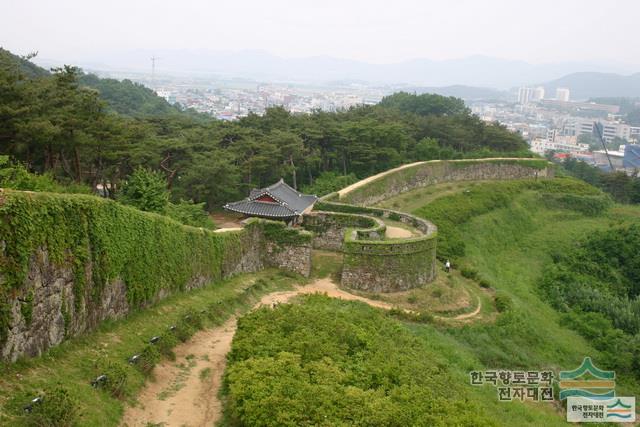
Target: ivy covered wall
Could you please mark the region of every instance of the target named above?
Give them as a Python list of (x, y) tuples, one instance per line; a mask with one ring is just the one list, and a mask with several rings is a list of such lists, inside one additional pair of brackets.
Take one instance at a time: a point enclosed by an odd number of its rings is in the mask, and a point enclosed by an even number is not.
[[(131, 310), (150, 304), (171, 293), (199, 287), (236, 273), (256, 271), (267, 265), (281, 266), (280, 259), (266, 256), (266, 248), (279, 253), (291, 246), (310, 247), (310, 236), (292, 236), (282, 223), (252, 221), (244, 230), (221, 233), (182, 225), (166, 217), (141, 211), (107, 200), (90, 196), (4, 191), (0, 195), (0, 359), (13, 360), (22, 355), (36, 355), (70, 337), (92, 329), (105, 319), (121, 317)], [(299, 267), (296, 263), (310, 263), (310, 249), (305, 260), (304, 255), (282, 267), (305, 274), (309, 266)]]

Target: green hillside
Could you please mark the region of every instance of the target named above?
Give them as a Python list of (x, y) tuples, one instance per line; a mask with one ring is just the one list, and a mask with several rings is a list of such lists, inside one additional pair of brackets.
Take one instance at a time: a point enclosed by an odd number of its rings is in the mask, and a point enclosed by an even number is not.
[[(612, 227), (625, 227), (639, 222), (640, 208), (611, 204), (607, 197), (594, 188), (573, 179), (558, 178), (548, 181), (476, 182), (445, 184), (415, 190), (385, 201), (399, 211), (410, 205), (413, 213), (430, 219), (438, 225), (444, 255), (448, 249), (455, 270), (496, 291), (496, 304), (504, 304), (499, 314), (489, 321), (471, 321), (455, 325), (434, 321), (425, 324), (379, 318), (375, 322), (397, 329), (398, 337), (381, 338), (378, 331), (360, 325), (376, 311), (366, 306), (315, 299), (300, 300), (301, 308), (286, 307), (252, 315), (241, 323), (227, 373), (228, 425), (275, 425), (274, 419), (313, 425), (318, 414), (306, 409), (302, 401), (311, 401), (323, 407), (332, 425), (367, 425), (373, 424), (391, 425), (397, 406), (378, 405), (365, 417), (352, 418), (353, 408), (332, 400), (332, 394), (353, 386), (361, 393), (381, 393), (392, 401), (398, 390), (409, 390), (420, 378), (403, 379), (394, 375), (396, 358), (409, 357), (411, 362), (438, 366), (438, 381), (451, 382), (450, 391), (444, 391), (434, 384), (423, 384), (425, 390), (436, 398), (449, 398), (448, 403), (430, 414), (436, 418), (410, 419), (408, 424), (423, 425), (565, 425), (564, 415), (556, 404), (537, 402), (499, 402), (494, 386), (474, 387), (469, 385), (469, 372), (473, 370), (497, 369), (514, 370), (575, 369), (587, 355), (601, 368), (617, 370), (617, 393), (632, 395), (640, 391), (637, 379), (638, 348), (634, 328), (624, 333), (610, 324), (601, 330), (609, 347), (584, 331), (576, 316), (595, 317), (590, 308), (559, 309), (543, 289), (542, 283), (560, 252), (570, 256), (594, 234), (611, 242), (617, 239), (605, 233)], [(330, 349), (337, 345), (350, 345), (350, 340), (332, 335), (330, 331), (347, 331), (352, 327), (361, 347), (334, 357)], [(610, 257), (623, 260), (632, 248), (638, 249), (638, 241), (628, 238), (617, 248), (611, 243), (606, 246)], [(462, 395), (471, 407), (479, 408), (475, 418), (467, 419), (455, 403)], [(271, 387), (278, 389), (286, 385), (294, 394), (274, 395), (266, 406), (262, 390)], [(403, 400), (406, 414), (418, 414), (425, 409), (423, 400)], [(393, 341), (409, 333), (421, 350), (408, 350)], [(331, 373), (325, 384), (308, 372), (315, 369)], [(387, 348), (385, 357), (379, 358), (368, 353), (374, 347)], [(580, 286), (584, 281), (560, 282), (558, 287)], [(291, 408), (280, 413), (274, 411), (286, 402), (291, 402)], [(282, 319), (293, 315), (297, 320), (289, 324)], [(324, 315), (324, 311), (337, 313), (337, 318)], [(285, 359), (290, 361), (289, 369), (282, 368)], [(350, 327), (335, 325), (343, 319)], [(627, 271), (625, 277), (633, 277), (634, 271)], [(279, 372), (276, 377), (262, 372)]]

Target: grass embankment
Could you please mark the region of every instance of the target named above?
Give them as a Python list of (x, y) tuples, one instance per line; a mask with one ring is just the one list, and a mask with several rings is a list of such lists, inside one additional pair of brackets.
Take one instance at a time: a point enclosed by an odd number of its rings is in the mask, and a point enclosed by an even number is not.
[[(556, 179), (548, 182), (534, 183), (494, 183), (477, 185), (435, 200), (413, 213), (432, 219), (438, 226), (441, 233), (459, 238), (458, 248), (463, 255), (454, 259), (457, 265), (485, 281), (511, 303), (511, 309), (499, 317), (495, 324), (468, 324), (463, 327), (440, 330), (435, 333), (454, 340), (456, 348), (463, 349), (477, 358), (484, 368), (540, 368), (571, 369), (578, 366), (584, 356), (589, 356), (603, 368), (612, 369), (609, 357), (568, 326), (564, 315), (553, 309), (541, 292), (540, 285), (544, 272), (553, 261), (553, 254), (573, 251), (575, 244), (596, 232), (615, 226), (638, 222), (640, 207), (616, 206), (609, 210), (598, 209), (605, 204), (598, 191), (576, 180)], [(637, 394), (640, 390), (634, 377), (625, 372), (617, 372), (618, 392)], [(418, 327), (417, 332), (432, 340), (434, 331)], [(563, 196), (564, 201), (558, 204), (558, 197), (547, 199), (550, 194)]]
[[(232, 314), (250, 309), (261, 295), (280, 289), (287, 289), (305, 279), (285, 275), (275, 270), (268, 270), (259, 273), (242, 275), (193, 291), (170, 296), (153, 307), (135, 312), (122, 320), (105, 322), (93, 333), (72, 339), (50, 350), (40, 357), (22, 360), (14, 364), (0, 365), (0, 425), (50, 425), (36, 423), (44, 417), (56, 417), (58, 424), (64, 419), (63, 414), (50, 413), (56, 409), (46, 404), (53, 402), (69, 402), (69, 408), (77, 410), (69, 425), (118, 426), (126, 402), (133, 403), (137, 394), (150, 374), (153, 364), (162, 356), (171, 358), (171, 347), (181, 340), (185, 340), (198, 329), (222, 324)], [(48, 391), (51, 395), (48, 401), (46, 395), (41, 410), (37, 404), (31, 416), (22, 409), (31, 399)], [(105, 372), (111, 381), (97, 388), (92, 387), (90, 382)], [(142, 360), (135, 364), (130, 364), (126, 361), (135, 354), (143, 354)], [(59, 399), (57, 391), (66, 390), (68, 398)], [(161, 336), (157, 344), (149, 344), (151, 337)], [(177, 326), (172, 332), (170, 326)]]
[(240, 319), (226, 371), (227, 423), (233, 425), (292, 425), (440, 425), (444, 423), (471, 426), (494, 425), (481, 406), (471, 401), (465, 387), (451, 377), (446, 359), (428, 348), (399, 322), (388, 317), (385, 313), (358, 302), (347, 302), (322, 296), (302, 297), (299, 304), (284, 304), (273, 310), (264, 307)]
[[(609, 369), (603, 353), (563, 321), (564, 315), (553, 308), (539, 289), (545, 269), (553, 262), (551, 254), (570, 250), (574, 244), (595, 232), (622, 223), (638, 223), (640, 208), (616, 205), (607, 210), (612, 203), (596, 189), (577, 181), (566, 178), (546, 181), (528, 181), (473, 183), (443, 189), (447, 193), (439, 198), (435, 192), (426, 194), (412, 213), (428, 218), (437, 224), (444, 241), (439, 243), (454, 263), (454, 278), (458, 275), (493, 288), (502, 311), (493, 322), (433, 323), (396, 323), (396, 334), (404, 336), (408, 330), (421, 343), (408, 353), (406, 362), (419, 377), (418, 358), (440, 368), (430, 373), (435, 384), (442, 380), (453, 385), (450, 391), (425, 385), (435, 399), (462, 395), (472, 407), (482, 407), (477, 423), (485, 422), (484, 414), (490, 414), (494, 424), (512, 426), (567, 425), (560, 405), (540, 402), (500, 402), (494, 386), (474, 387), (469, 385), (469, 371), (491, 369), (522, 370), (566, 370), (576, 368), (585, 356), (591, 356), (598, 366)], [(317, 403), (334, 423), (379, 423), (389, 419), (383, 403), (370, 411), (371, 418), (349, 418), (343, 404), (332, 400), (332, 392), (344, 391), (354, 378), (390, 378), (395, 371), (406, 372), (393, 363), (405, 350), (401, 345), (380, 344), (375, 332), (363, 325), (359, 318), (374, 315), (366, 313), (375, 309), (352, 303), (304, 300), (302, 308), (262, 313), (247, 320), (232, 365), (237, 368), (228, 372), (229, 414), (233, 420), (269, 425), (269, 418), (263, 416), (291, 416), (298, 420), (317, 415), (305, 405), (306, 399)], [(334, 359), (333, 352), (323, 352), (333, 345), (334, 335), (344, 327), (322, 321), (324, 306), (331, 307), (331, 312), (348, 311), (347, 320), (358, 327), (356, 336), (368, 344), (373, 342), (386, 349), (386, 360), (376, 359), (375, 367), (362, 351), (346, 351)], [(289, 391), (286, 415), (271, 412), (276, 405), (268, 405), (284, 397), (279, 395), (268, 401), (261, 384), (287, 384)], [(631, 375), (619, 372), (616, 391), (621, 395), (634, 395), (640, 391)], [(388, 392), (393, 388), (373, 382), (363, 382), (357, 384), (364, 393)], [(457, 423), (441, 417), (443, 410), (429, 408), (430, 421), (415, 421), (432, 425)], [(408, 399), (401, 404), (408, 414), (424, 410), (420, 402)], [(287, 323), (279, 318), (295, 309), (296, 321)], [(416, 197), (409, 192), (402, 197), (416, 207)], [(307, 355), (312, 351), (316, 351), (318, 366)], [(269, 376), (267, 367), (278, 370), (279, 376)], [(287, 356), (293, 358), (289, 369), (283, 368)], [(401, 200), (393, 209), (405, 210)], [(401, 380), (393, 386), (406, 387)], [(251, 374), (249, 367), (261, 368)], [(327, 261), (323, 271), (331, 271)], [(324, 377), (329, 378), (327, 383), (319, 384)], [(282, 330), (294, 333), (289, 338)], [(428, 287), (415, 292), (428, 292)]]

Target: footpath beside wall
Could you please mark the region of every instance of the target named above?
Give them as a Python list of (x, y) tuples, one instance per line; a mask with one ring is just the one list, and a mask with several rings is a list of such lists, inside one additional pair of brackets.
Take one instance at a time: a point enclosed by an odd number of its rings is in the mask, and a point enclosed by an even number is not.
[(311, 237), (309, 233), (286, 230), (285, 224), (254, 220), (243, 230), (220, 233), (182, 225), (166, 217), (139, 211), (111, 201), (90, 196), (8, 191), (0, 191), (0, 360), (14, 361), (21, 356), (35, 356), (66, 339), (94, 329), (104, 320), (121, 318), (132, 310), (152, 304), (172, 293), (200, 287), (238, 273), (258, 271), (266, 266), (278, 267), (308, 276), (311, 262)]
[(502, 180), (532, 178), (549, 178), (554, 176), (554, 167), (544, 159), (518, 159), (503, 158), (496, 159), (451, 160), (447, 161), (438, 160), (421, 162), (391, 170), (361, 181), (339, 191), (335, 197), (336, 201), (363, 206), (371, 206), (393, 196), (421, 187), (447, 182), (478, 180)]

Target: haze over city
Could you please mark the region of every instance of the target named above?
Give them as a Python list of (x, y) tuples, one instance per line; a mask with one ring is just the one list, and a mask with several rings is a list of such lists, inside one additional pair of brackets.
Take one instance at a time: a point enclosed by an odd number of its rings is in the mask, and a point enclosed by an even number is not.
[[(576, 71), (594, 71), (630, 74), (640, 70), (635, 31), (640, 10), (640, 3), (626, 0), (608, 1), (559, 1), (514, 2), (505, 0), (438, 2), (404, 0), (391, 3), (380, 1), (283, 1), (271, 2), (249, 1), (226, 2), (186, 1), (129, 1), (94, 2), (66, 0), (60, 2), (9, 0), (3, 14), (0, 43), (3, 47), (22, 54), (38, 50), (40, 63), (72, 63), (91, 68), (141, 70), (150, 68), (149, 56), (159, 56), (158, 70), (170, 72), (217, 72), (275, 78), (297, 78), (311, 80), (352, 79), (433, 85), (466, 84), (507, 88), (512, 85), (545, 81)], [(475, 76), (469, 76), (470, 67), (475, 68)]]

